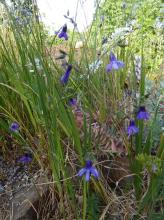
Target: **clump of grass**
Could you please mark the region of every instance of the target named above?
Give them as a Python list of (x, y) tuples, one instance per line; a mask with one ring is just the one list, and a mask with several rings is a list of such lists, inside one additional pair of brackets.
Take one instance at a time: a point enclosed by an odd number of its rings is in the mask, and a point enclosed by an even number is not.
[[(49, 170), (48, 178), (50, 182), (41, 184), (46, 184), (50, 186), (50, 203), (52, 210), (48, 208), (43, 214), (53, 211), (59, 219), (106, 219), (121, 215), (125, 218), (152, 218), (152, 216), (162, 216), (163, 202), (163, 136), (158, 133), (157, 138), (156, 154), (152, 156), (152, 151), (154, 140), (154, 130), (160, 106), (161, 96), (157, 95), (155, 105), (149, 109), (149, 98), (146, 93), (147, 81), (160, 72), (161, 48), (154, 48), (153, 42), (149, 42), (151, 34), (145, 37), (145, 30), (150, 24), (145, 23), (140, 14), (145, 9), (138, 5), (136, 16), (137, 21), (141, 28), (128, 27), (132, 31), (116, 30), (115, 34), (108, 32), (109, 24), (106, 17), (108, 10), (108, 0), (102, 6), (105, 19), (104, 23), (99, 24), (100, 8), (98, 4), (94, 22), (85, 33), (74, 32), (77, 28), (74, 21), (75, 30), (70, 34), (65, 25), (50, 42), (46, 39), (43, 25), (38, 19), (38, 12), (33, 4), (33, 12), (28, 23), (28, 28), (21, 24), (22, 18), (19, 14), (19, 23), (8, 5), (2, 4), (4, 12), (8, 17), (8, 25), (1, 27), (0, 44), (1, 71), (0, 80), (0, 89), (1, 93), (0, 100), (1, 117), (0, 122), (3, 132), (2, 138), (8, 134), (20, 145), (21, 151), (29, 151), (37, 161), (43, 170)], [(112, 28), (121, 27), (127, 20), (126, 13), (120, 11), (119, 7), (123, 7), (120, 2), (115, 7), (122, 13), (120, 23), (114, 19)], [(56, 60), (53, 55), (53, 50), (61, 41), (62, 48), (67, 47), (69, 51), (61, 52), (60, 57)], [(83, 38), (83, 46), (78, 52), (80, 57), (76, 56), (75, 42)], [(85, 160), (94, 162), (95, 166), (87, 166), (77, 173), (85, 164)], [(163, 44), (157, 30), (152, 39), (158, 38), (158, 46)], [(154, 54), (159, 58), (152, 65), (151, 61)], [(116, 174), (112, 177), (112, 170), (116, 169), (118, 176), (116, 181)], [(108, 35), (106, 42), (102, 42), (103, 35)], [(121, 184), (122, 180), (127, 178), (130, 183), (125, 181), (125, 185)], [(64, 67), (59, 64), (58, 59), (64, 61)], [(126, 9), (129, 16), (132, 4)], [(136, 53), (140, 57), (139, 61), (135, 62)], [(58, 204), (54, 211), (52, 206)], [(53, 194), (55, 194), (56, 204), (53, 198)], [(85, 173), (85, 178), (79, 178)], [(69, 103), (76, 98), (76, 102)], [(160, 211), (156, 211), (156, 205)], [(93, 176), (98, 177), (97, 181)]]

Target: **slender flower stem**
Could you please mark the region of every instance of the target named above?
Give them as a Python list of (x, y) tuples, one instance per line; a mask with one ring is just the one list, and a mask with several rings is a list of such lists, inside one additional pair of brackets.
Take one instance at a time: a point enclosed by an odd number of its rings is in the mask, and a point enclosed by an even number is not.
[(133, 150), (133, 138), (134, 137), (130, 136), (130, 142), (131, 148), (130, 146), (131, 152), (132, 154)]
[(137, 146), (136, 144), (137, 148), (136, 150), (137, 154), (140, 153), (141, 153), (142, 149), (142, 144), (143, 130), (144, 126), (143, 121), (139, 121), (139, 130), (140, 130), (137, 142)]
[(83, 183), (84, 183), (83, 186), (83, 220), (86, 220), (86, 216), (87, 202), (87, 184), (88, 184), (85, 180), (84, 178)]

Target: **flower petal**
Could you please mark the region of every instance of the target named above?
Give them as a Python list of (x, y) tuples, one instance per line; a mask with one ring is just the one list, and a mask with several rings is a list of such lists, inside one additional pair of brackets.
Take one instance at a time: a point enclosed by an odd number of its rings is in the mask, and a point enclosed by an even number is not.
[(124, 67), (124, 63), (121, 61), (113, 61), (113, 67), (116, 71), (117, 70), (121, 68)]
[(55, 35), (58, 35), (59, 33), (59, 31), (55, 31)]
[(145, 120), (149, 120), (150, 118), (150, 113), (146, 112), (145, 115)]
[(150, 116), (151, 115), (147, 112), (140, 111), (137, 115), (137, 119), (142, 120), (149, 120)]
[(68, 36), (67, 33), (64, 33), (63, 38), (66, 40), (68, 40)]
[(69, 103), (70, 106), (75, 106), (77, 103), (77, 99), (75, 98), (70, 98)]
[(10, 126), (10, 130), (14, 132), (18, 131), (20, 126), (19, 125), (17, 122), (13, 122)]
[(60, 80), (62, 84), (66, 84), (68, 82), (71, 71), (72, 67), (72, 65), (69, 65), (66, 71), (63, 76), (62, 76)]
[(86, 177), (85, 178), (87, 182), (90, 180), (90, 169), (86, 169)]
[(117, 60), (115, 56), (111, 51), (110, 53), (110, 62), (112, 62)]
[(125, 66), (124, 62), (120, 61), (117, 61), (117, 66), (118, 64), (119, 69), (124, 67)]
[(68, 36), (67, 33), (62, 31), (58, 36), (60, 38), (65, 38), (63, 39), (68, 40)]
[(94, 167), (93, 166), (90, 170), (91, 174), (96, 178), (100, 177), (99, 176), (99, 174), (96, 168)]
[(86, 168), (89, 169), (92, 167), (92, 161), (91, 160), (87, 160), (86, 163)]
[(83, 176), (86, 171), (86, 168), (82, 168), (78, 173), (79, 178), (80, 177)]
[(130, 136), (139, 132), (139, 128), (135, 126), (129, 126), (127, 130), (128, 135)]
[(134, 128), (133, 126), (133, 133), (138, 133), (139, 132), (139, 128), (135, 126)]
[(32, 157), (28, 156), (29, 155), (25, 155), (21, 157), (20, 157), (18, 161), (18, 162), (23, 163), (30, 163), (32, 161)]
[(106, 67), (106, 72), (108, 73), (112, 71), (112, 63), (109, 63)]
[(130, 137), (132, 135), (132, 131), (131, 127), (128, 127), (127, 132)]

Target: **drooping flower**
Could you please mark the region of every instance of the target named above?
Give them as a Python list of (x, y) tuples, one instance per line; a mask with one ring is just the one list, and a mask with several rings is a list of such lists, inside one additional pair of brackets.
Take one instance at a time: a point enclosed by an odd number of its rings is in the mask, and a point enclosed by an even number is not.
[(31, 154), (26, 153), (26, 154), (19, 158), (17, 162), (25, 164), (30, 163), (32, 161), (32, 157)]
[(69, 65), (67, 68), (66, 72), (64, 74), (61, 78), (61, 82), (62, 84), (66, 84), (68, 82), (70, 74), (72, 69), (72, 65)]
[(125, 64), (121, 61), (117, 60), (114, 54), (111, 52), (110, 55), (110, 62), (106, 67), (107, 74), (108, 73), (112, 71), (112, 69), (116, 70), (120, 70), (119, 69), (124, 67)]
[(71, 106), (75, 106), (77, 103), (77, 99), (75, 98), (71, 98), (69, 101), (69, 105)]
[(65, 24), (60, 31), (56, 32), (56, 34), (57, 34), (59, 38), (65, 38), (63, 39), (68, 40), (67, 29), (67, 25)]
[(137, 114), (137, 119), (140, 120), (149, 120), (150, 116), (150, 115), (146, 110), (145, 106), (140, 106), (139, 110)]
[(134, 120), (130, 120), (129, 127), (127, 129), (128, 136), (130, 137), (130, 136), (135, 134), (139, 132), (139, 128), (137, 126), (136, 128), (135, 121)]
[(96, 168), (92, 166), (92, 161), (91, 160), (87, 160), (86, 162), (86, 166), (79, 171), (78, 174), (79, 177), (83, 176), (85, 173), (85, 180), (88, 182), (90, 180), (90, 176), (92, 175), (96, 178), (98, 179), (99, 178), (99, 174)]
[(13, 122), (12, 124), (11, 122), (10, 129), (12, 132), (17, 132), (18, 131), (20, 126), (19, 125), (17, 122)]

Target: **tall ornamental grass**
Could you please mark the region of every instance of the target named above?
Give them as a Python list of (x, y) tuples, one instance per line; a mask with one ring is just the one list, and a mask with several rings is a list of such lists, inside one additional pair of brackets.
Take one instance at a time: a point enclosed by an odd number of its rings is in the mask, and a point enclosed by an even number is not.
[[(65, 25), (51, 38), (47, 35), (43, 24), (40, 20), (38, 11), (35, 3), (30, 17), (26, 14), (21, 15), (21, 5), (17, 16), (6, 3), (1, 4), (5, 21), (1, 26), (0, 33), (0, 120), (1, 130), (6, 133), (11, 133), (13, 139), (20, 147), (21, 152), (30, 151), (41, 168), (49, 171), (47, 184), (51, 192), (52, 200), (54, 195), (57, 202), (57, 207), (55, 211), (57, 219), (108, 219), (115, 215), (123, 215), (125, 219), (162, 219), (163, 211), (164, 155), (164, 137), (161, 130), (161, 126), (156, 123), (161, 120), (162, 88), (161, 84), (163, 71), (161, 67), (163, 63), (162, 58), (163, 42), (161, 36), (161, 30), (153, 26), (154, 34), (150, 28), (154, 23), (160, 8), (160, 1), (155, 1), (154, 8), (149, 7), (152, 1), (144, 0), (143, 4), (129, 1), (123, 5), (122, 1), (106, 1), (101, 4), (97, 3), (97, 7), (92, 25), (83, 33), (78, 32), (78, 24), (67, 15), (66, 22), (71, 22), (74, 27), (73, 32), (69, 31)], [(109, 182), (112, 165), (119, 156), (123, 155), (120, 160), (127, 159), (131, 171), (116, 182), (114, 188)], [(52, 51), (60, 45), (65, 51), (62, 57), (56, 59)], [(13, 122), (20, 126), (18, 131), (8, 129)], [(96, 126), (105, 130), (105, 134), (100, 131), (94, 138)], [(105, 149), (102, 143), (102, 137), (110, 137), (105, 141), (109, 146)], [(75, 47), (77, 41), (82, 41), (82, 46), (78, 51)], [(116, 15), (113, 11), (119, 11), (120, 20)], [(59, 60), (64, 61), (65, 67), (61, 66)], [(155, 147), (155, 155), (151, 155), (153, 147)], [(121, 179), (125, 179), (125, 185), (121, 185)], [(136, 15), (133, 11), (136, 6)], [(144, 8), (148, 2), (148, 8)], [(155, 132), (157, 126), (159, 131)], [(151, 14), (151, 19), (147, 17)]]

